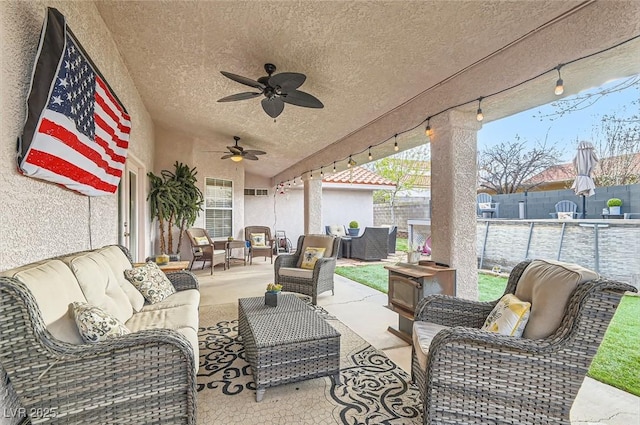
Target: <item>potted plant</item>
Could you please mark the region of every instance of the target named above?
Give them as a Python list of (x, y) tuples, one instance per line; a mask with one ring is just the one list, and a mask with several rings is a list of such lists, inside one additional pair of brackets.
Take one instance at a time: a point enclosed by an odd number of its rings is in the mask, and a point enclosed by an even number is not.
[(348, 231), (350, 236), (358, 236), (359, 232), (359, 225), (357, 221), (354, 220), (349, 223), (349, 227)]
[(178, 227), (178, 241), (175, 254), (179, 254), (181, 242), (186, 228), (193, 225), (204, 203), (204, 197), (197, 185), (196, 170), (176, 161), (174, 171), (162, 170), (158, 177), (151, 172), (147, 174), (150, 180), (150, 188), (147, 200), (149, 201), (151, 217), (158, 220), (159, 228), (160, 248), (161, 254), (173, 253), (173, 228)]
[(272, 307), (276, 307), (278, 302), (278, 298), (280, 293), (282, 289), (282, 285), (278, 284), (270, 283), (267, 286), (265, 294), (265, 305)]
[(618, 198), (611, 198), (607, 201), (607, 205), (609, 208), (609, 214), (612, 215), (619, 215), (621, 214), (621, 210), (622, 200)]

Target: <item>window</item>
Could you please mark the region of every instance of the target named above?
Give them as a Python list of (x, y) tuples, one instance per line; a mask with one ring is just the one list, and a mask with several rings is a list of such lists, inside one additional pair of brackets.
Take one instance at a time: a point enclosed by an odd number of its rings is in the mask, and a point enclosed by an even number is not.
[(244, 191), (244, 195), (247, 196), (268, 196), (268, 189), (263, 189), (245, 188)]
[(233, 236), (233, 185), (232, 181), (212, 178), (205, 178), (205, 227), (211, 238), (225, 238)]

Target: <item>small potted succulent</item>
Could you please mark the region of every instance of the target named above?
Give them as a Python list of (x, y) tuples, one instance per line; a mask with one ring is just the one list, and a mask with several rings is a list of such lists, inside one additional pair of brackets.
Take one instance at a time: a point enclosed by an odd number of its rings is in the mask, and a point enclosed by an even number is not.
[(359, 232), (359, 225), (357, 221), (354, 220), (349, 223), (349, 227), (348, 231), (350, 236), (358, 236)]
[(611, 198), (607, 201), (607, 205), (609, 209), (609, 214), (612, 215), (619, 215), (621, 214), (621, 210), (622, 200), (618, 198)]
[(280, 293), (282, 289), (282, 285), (278, 284), (270, 283), (267, 286), (265, 294), (265, 305), (272, 307), (276, 307), (278, 302), (278, 298)]

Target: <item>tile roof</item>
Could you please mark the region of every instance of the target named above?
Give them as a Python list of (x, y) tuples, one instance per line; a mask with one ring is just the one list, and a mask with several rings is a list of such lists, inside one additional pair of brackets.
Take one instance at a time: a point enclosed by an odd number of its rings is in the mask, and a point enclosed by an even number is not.
[(396, 186), (393, 182), (365, 168), (356, 165), (355, 167), (329, 175), (325, 175), (322, 182), (329, 183), (338, 183), (361, 184), (365, 185)]

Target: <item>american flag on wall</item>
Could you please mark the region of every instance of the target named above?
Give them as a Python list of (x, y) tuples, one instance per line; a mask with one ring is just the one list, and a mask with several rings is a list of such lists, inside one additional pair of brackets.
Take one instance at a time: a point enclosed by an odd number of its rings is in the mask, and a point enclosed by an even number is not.
[(56, 9), (48, 8), (42, 32), (27, 105), (27, 118), (22, 135), (18, 140), (18, 166), (21, 173), (28, 176), (56, 183), (87, 196), (98, 196), (111, 194), (116, 191), (125, 166), (131, 126), (129, 115), (66, 24), (64, 16)]

